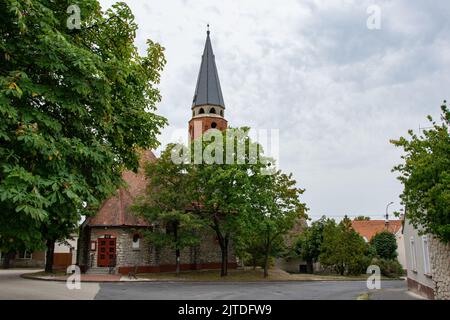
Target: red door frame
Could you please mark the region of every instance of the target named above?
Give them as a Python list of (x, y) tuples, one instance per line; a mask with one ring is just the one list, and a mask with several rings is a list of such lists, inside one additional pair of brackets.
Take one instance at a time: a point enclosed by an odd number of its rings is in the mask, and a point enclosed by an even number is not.
[(105, 237), (103, 238), (99, 238), (97, 247), (98, 251), (97, 266), (100, 267), (106, 267), (115, 266), (116, 250), (116, 238), (111, 238)]

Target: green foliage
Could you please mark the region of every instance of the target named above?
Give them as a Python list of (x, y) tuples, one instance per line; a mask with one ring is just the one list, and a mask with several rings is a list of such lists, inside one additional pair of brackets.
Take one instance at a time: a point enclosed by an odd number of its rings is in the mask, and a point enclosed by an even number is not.
[(199, 240), (198, 232), (203, 226), (202, 221), (194, 215), (185, 211), (191, 205), (190, 182), (190, 177), (186, 171), (187, 166), (184, 164), (175, 164), (171, 159), (171, 152), (174, 146), (169, 144), (161, 155), (159, 159), (154, 162), (146, 164), (146, 173), (149, 183), (145, 196), (137, 199), (131, 209), (139, 216), (142, 217), (155, 227), (151, 230), (145, 230), (141, 231), (147, 240), (155, 246), (160, 248), (165, 247), (169, 247), (176, 250), (176, 256), (179, 257), (179, 251), (186, 247), (198, 244)]
[(159, 81), (159, 74), (165, 63), (162, 46), (149, 41), (146, 56), (140, 56), (134, 42), (137, 27), (130, 9), (123, 3), (117, 3), (103, 13), (97, 0), (81, 0), (76, 2), (82, 13), (81, 30), (69, 30), (66, 25), (67, 9), (73, 1), (29, 0), (9, 0), (0, 2), (0, 145), (0, 235), (7, 241), (1, 241), (3, 247), (8, 243), (19, 242), (28, 247), (38, 241), (38, 234), (42, 234), (41, 245), (44, 240), (58, 240), (67, 237), (73, 230), (82, 215), (90, 214), (121, 184), (121, 173), (124, 168), (136, 170), (138, 166), (138, 148), (155, 148), (158, 144), (156, 136), (167, 121), (154, 113), (156, 104), (161, 99), (156, 85)]
[(300, 234), (297, 240), (294, 244), (293, 252), (292, 255), (301, 258), (310, 263), (318, 261), (321, 252), (321, 248), (323, 240), (323, 232), (326, 225), (334, 223), (334, 221), (323, 216), (318, 220), (313, 222), (310, 227), (307, 227), (302, 234)]
[[(252, 211), (252, 203), (255, 196), (252, 189), (265, 166), (261, 160), (262, 156), (262, 149), (257, 147), (248, 137), (248, 127), (239, 129), (230, 129), (223, 132), (216, 130), (209, 130), (202, 138), (192, 141), (191, 150), (195, 151), (191, 155), (191, 165), (187, 167), (187, 171), (191, 178), (192, 213), (198, 217), (215, 232), (222, 252), (222, 264), (221, 275), (225, 276), (227, 272), (228, 250), (231, 239), (235, 240), (251, 227), (248, 217)], [(196, 150), (200, 150), (201, 155), (210, 154), (211, 158), (196, 164), (195, 154)], [(256, 147), (257, 154), (250, 153), (251, 147)], [(239, 150), (242, 146), (243, 153)], [(211, 146), (216, 146), (212, 150)]]
[(354, 218), (354, 221), (370, 221), (371, 219), (370, 217), (364, 216), (360, 215), (362, 216), (358, 216)]
[(256, 175), (251, 186), (253, 190), (249, 195), (251, 198), (251, 213), (248, 217), (249, 221), (248, 230), (252, 230), (253, 238), (259, 239), (258, 243), (262, 246), (261, 251), (265, 257), (264, 276), (268, 276), (269, 258), (279, 256), (285, 251), (284, 240), (285, 235), (302, 219), (306, 218), (306, 206), (300, 202), (299, 196), (305, 191), (296, 187), (296, 181), (292, 179), (292, 174), (288, 175), (284, 174), (280, 171), (270, 175)]
[(370, 263), (370, 259), (367, 258), (368, 247), (363, 238), (356, 232), (352, 229), (350, 220), (346, 217), (338, 224), (334, 223), (330, 223), (325, 226), (323, 233), (323, 240), (321, 248), (321, 252), (319, 259), (322, 264), (327, 267), (331, 267), (338, 273), (342, 275), (347, 274), (360, 274), (364, 272)]
[(426, 129), (418, 135), (409, 129), (410, 140), (402, 137), (397, 140), (390, 140), (393, 145), (403, 148), (405, 154), (401, 157), (405, 162), (396, 166), (392, 169), (400, 174), (398, 178), (404, 186), (401, 198), (407, 209), (407, 217), (417, 229), (423, 228), (423, 233), (432, 233), (445, 242), (450, 242), (450, 139), (449, 132), (450, 112), (444, 102), (442, 108), (442, 123), (438, 124), (429, 116), (428, 118), (432, 125), (431, 129)]
[[(222, 252), (222, 267), (221, 274), (226, 276), (229, 243), (233, 242), (240, 256), (256, 260), (260, 258), (259, 251), (263, 255), (266, 267), (271, 257), (279, 255), (284, 249), (283, 237), (293, 226), (297, 218), (302, 218), (306, 207), (297, 198), (304, 191), (295, 187), (296, 183), (291, 176), (279, 172), (270, 171), (273, 166), (273, 161), (264, 157), (262, 147), (250, 140), (248, 136), (249, 127), (238, 129), (229, 129), (223, 132), (216, 130), (210, 130), (205, 133), (202, 138), (192, 141), (190, 154), (179, 156), (178, 170), (184, 174), (188, 181), (187, 192), (180, 191), (188, 200), (191, 214), (201, 221), (215, 232)], [(188, 149), (177, 147), (172, 154), (178, 155), (177, 152)], [(196, 159), (199, 155), (203, 157), (203, 162)], [(190, 165), (185, 165), (187, 159)], [(266, 174), (269, 170), (271, 174)]]
[(371, 263), (372, 265), (376, 265), (380, 267), (380, 271), (383, 276), (390, 277), (396, 277), (401, 276), (405, 273), (404, 272), (403, 268), (397, 259), (392, 259), (374, 258)]
[(370, 243), (375, 249), (377, 256), (383, 259), (391, 260), (396, 259), (397, 255), (397, 245), (395, 235), (388, 231), (384, 231), (377, 234), (371, 239)]

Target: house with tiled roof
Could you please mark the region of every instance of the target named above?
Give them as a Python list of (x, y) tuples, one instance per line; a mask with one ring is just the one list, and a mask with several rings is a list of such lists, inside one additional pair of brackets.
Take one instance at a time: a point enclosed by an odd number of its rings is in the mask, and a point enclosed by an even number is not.
[[(126, 186), (117, 190), (116, 194), (104, 202), (95, 216), (89, 217), (84, 221), (80, 228), (79, 246), (77, 263), (84, 272), (112, 272), (126, 274), (133, 272), (155, 272), (175, 270), (176, 265), (174, 249), (162, 249), (154, 246), (141, 236), (142, 230), (155, 227), (151, 223), (136, 216), (131, 212), (130, 207), (136, 198), (144, 194), (148, 183), (144, 170), (145, 164), (157, 160), (152, 151), (148, 150), (142, 153), (138, 172), (125, 171), (122, 176)], [(226, 130), (227, 126), (227, 121), (224, 116), (225, 107), (212, 48), (209, 29), (208, 30), (199, 73), (191, 108), (192, 116), (188, 124), (189, 140), (194, 139), (210, 129)], [(221, 267), (221, 251), (215, 233), (206, 231), (201, 236), (201, 241), (199, 245), (186, 248), (181, 252), (180, 259), (181, 269), (213, 269)], [(230, 268), (236, 267), (236, 259), (230, 247), (228, 260)]]
[(363, 237), (366, 242), (370, 242), (373, 237), (380, 232), (387, 231), (394, 234), (396, 238), (398, 259), (399, 262), (406, 271), (406, 266), (405, 249), (403, 236), (402, 229), (403, 220), (352, 220), (352, 226), (355, 231)]

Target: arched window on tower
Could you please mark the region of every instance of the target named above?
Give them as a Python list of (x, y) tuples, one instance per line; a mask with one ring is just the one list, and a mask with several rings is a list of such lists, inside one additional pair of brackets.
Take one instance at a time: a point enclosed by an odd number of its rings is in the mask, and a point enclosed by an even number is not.
[(217, 127), (217, 123), (216, 122), (212, 122), (211, 127), (211, 128), (215, 129)]
[(223, 109), (222, 111), (221, 109), (220, 114), (223, 118), (224, 114)]
[(205, 112), (203, 108), (200, 108), (199, 113), (200, 114), (204, 114)]
[(215, 108), (211, 108), (210, 111), (211, 114), (216, 114), (216, 112)]

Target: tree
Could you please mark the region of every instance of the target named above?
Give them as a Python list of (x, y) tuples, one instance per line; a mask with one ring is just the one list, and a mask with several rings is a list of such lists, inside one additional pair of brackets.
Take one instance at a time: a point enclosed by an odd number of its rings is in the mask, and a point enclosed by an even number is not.
[(371, 239), (370, 244), (375, 248), (377, 256), (384, 259), (394, 260), (397, 256), (397, 245), (395, 235), (390, 232), (386, 231), (381, 231), (383, 232), (378, 233)]
[(362, 237), (352, 229), (350, 220), (346, 217), (338, 224), (334, 223), (330, 223), (325, 226), (323, 233), (323, 241), (321, 247), (321, 253), (319, 257), (320, 262), (325, 266), (333, 267), (335, 271), (341, 275), (348, 274), (359, 274), (364, 272), (369, 263), (369, 259), (365, 256), (368, 250), (368, 247)]
[[(33, 251), (36, 250), (41, 250), (45, 248), (45, 244), (42, 240), (42, 236), (39, 230), (39, 222), (37, 221), (31, 220), (21, 215), (17, 215), (15, 211), (11, 210), (5, 210), (3, 209), (0, 215), (0, 251), (2, 252), (3, 268), (8, 269), (10, 266), (10, 260), (14, 258), (16, 252), (27, 250)], [(10, 224), (9, 222), (14, 220), (15, 218), (18, 223)]]
[[(160, 95), (156, 85), (165, 62), (162, 47), (149, 40), (146, 56), (140, 56), (134, 44), (137, 27), (130, 9), (123, 3), (117, 3), (103, 13), (97, 0), (77, 0), (81, 15), (81, 28), (72, 30), (67, 27), (67, 9), (73, 2), (48, 0), (22, 1), (11, 0), (0, 2), (0, 32), (1, 38), (0, 85), (0, 205), (3, 211), (14, 213), (13, 218), (0, 226), (0, 236), (8, 235), (8, 229), (16, 229), (19, 235), (15, 240), (25, 247), (32, 246), (35, 237), (25, 237), (27, 233), (40, 234), (50, 253), (53, 249), (55, 241), (68, 237), (82, 216), (92, 214), (103, 200), (112, 194), (121, 183), (122, 169), (138, 170), (139, 148), (154, 148), (158, 145), (157, 136), (167, 121), (154, 113)], [(52, 271), (51, 258), (47, 260), (46, 271)]]
[(180, 254), (181, 250), (189, 246), (196, 245), (199, 241), (199, 237), (197, 233), (202, 227), (202, 221), (187, 210), (191, 203), (191, 196), (189, 186), (189, 181), (190, 177), (187, 172), (185, 164), (177, 164), (172, 161), (171, 156), (171, 152), (174, 146), (169, 144), (158, 160), (152, 163), (148, 163), (146, 167), (146, 173), (149, 183), (145, 196), (137, 199), (131, 209), (138, 215), (142, 217), (155, 226), (152, 230), (143, 230), (145, 238), (157, 247), (169, 247), (175, 249), (176, 273), (180, 273)]
[[(247, 220), (243, 217), (250, 212), (252, 185), (254, 178), (265, 166), (261, 160), (262, 156), (261, 149), (249, 139), (248, 134), (249, 128), (229, 129), (223, 132), (211, 129), (202, 136), (191, 142), (191, 152), (189, 159), (192, 164), (188, 166), (188, 171), (191, 178), (191, 192), (193, 201), (192, 213), (198, 217), (215, 232), (221, 251), (221, 276), (226, 276), (228, 268), (228, 255), (230, 242), (240, 231), (245, 229)], [(201, 164), (195, 161), (199, 154), (202, 158)], [(255, 154), (249, 151), (256, 150)]]
[(294, 245), (293, 254), (305, 260), (307, 264), (308, 273), (313, 273), (313, 263), (319, 260), (319, 258), (321, 251), (321, 247), (323, 240), (323, 233), (324, 229), (327, 224), (334, 223), (334, 220), (328, 219), (323, 215), (319, 220), (313, 222), (310, 227), (306, 228), (304, 232), (300, 235)]
[(261, 253), (264, 258), (264, 277), (268, 277), (269, 261), (271, 256), (277, 256), (281, 254), (283, 247), (283, 237), (293, 228), (295, 223), (302, 219), (306, 218), (306, 206), (300, 202), (299, 197), (305, 190), (296, 187), (296, 181), (292, 179), (292, 174), (287, 175), (278, 170), (275, 174), (268, 175), (256, 174), (253, 180), (251, 196), (251, 211), (248, 228), (253, 230), (254, 237), (259, 240), (258, 243), (261, 247)]
[(372, 218), (365, 216), (361, 215), (356, 217), (355, 216), (354, 221), (370, 221), (371, 219)]
[(450, 138), (449, 133), (450, 113), (445, 101), (441, 107), (442, 113), (442, 121), (439, 125), (428, 115), (428, 119), (432, 125), (430, 129), (425, 129), (418, 136), (412, 130), (408, 130), (409, 140), (401, 136), (398, 140), (390, 140), (393, 145), (403, 148), (405, 154), (401, 157), (405, 162), (396, 166), (392, 169), (401, 175), (397, 178), (402, 182), (404, 189), (401, 198), (406, 207), (406, 215), (413, 226), (425, 233), (432, 233), (445, 242), (450, 242)]

